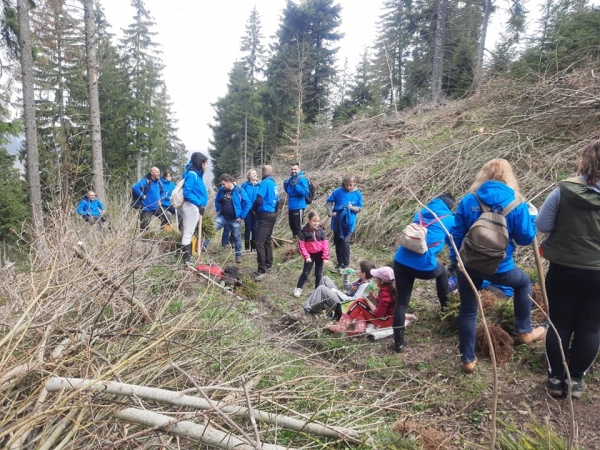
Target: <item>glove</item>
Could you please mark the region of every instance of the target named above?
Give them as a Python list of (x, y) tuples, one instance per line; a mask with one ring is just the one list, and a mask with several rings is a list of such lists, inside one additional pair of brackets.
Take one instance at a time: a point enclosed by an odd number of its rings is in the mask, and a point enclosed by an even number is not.
[(203, 216), (205, 212), (205, 206), (198, 206), (198, 208), (200, 216)]
[(361, 208), (357, 206), (352, 205), (351, 201), (348, 205), (348, 209), (353, 212), (356, 213), (360, 212), (361, 210)]
[(447, 272), (449, 276), (455, 276), (458, 266), (458, 262), (450, 262), (447, 267)]
[(538, 212), (537, 208), (531, 203), (529, 201), (527, 204), (530, 216), (534, 217), (537, 216)]

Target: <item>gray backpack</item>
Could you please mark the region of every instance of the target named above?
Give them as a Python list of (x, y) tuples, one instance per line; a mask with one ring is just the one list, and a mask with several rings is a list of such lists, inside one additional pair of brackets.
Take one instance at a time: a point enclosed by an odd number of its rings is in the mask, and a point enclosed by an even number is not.
[(513, 200), (510, 204), (505, 207), (501, 213), (495, 213), (474, 194), (481, 207), (483, 212), (470, 228), (467, 233), (463, 241), (459, 254), (465, 266), (469, 267), (483, 274), (488, 275), (494, 274), (506, 256), (506, 249), (510, 239), (506, 223), (506, 216), (521, 203), (518, 199)]

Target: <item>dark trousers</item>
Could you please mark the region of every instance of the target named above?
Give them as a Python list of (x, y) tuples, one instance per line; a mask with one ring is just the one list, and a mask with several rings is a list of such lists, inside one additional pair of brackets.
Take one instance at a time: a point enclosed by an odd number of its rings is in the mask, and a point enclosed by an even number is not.
[(258, 221), (257, 217), (253, 212), (249, 212), (245, 219), (245, 223), (244, 240), (247, 241), (256, 239), (256, 235), (258, 226)]
[(318, 253), (310, 253), (311, 262), (304, 262), (303, 270), (297, 284), (297, 288), (303, 288), (304, 284), (308, 279), (312, 270), (313, 266), (315, 267), (315, 289), (321, 285), (321, 281), (323, 276), (323, 271), (324, 265), (322, 257), (322, 252)]
[(264, 273), (272, 267), (273, 262), (272, 239), (272, 233), (277, 217), (277, 213), (257, 212), (258, 223), (258, 227), (255, 240), (257, 256), (258, 274)]
[(164, 226), (168, 224), (168, 221), (164, 213), (164, 210), (160, 207), (155, 210), (151, 211), (141, 209), (140, 214), (140, 230), (143, 231), (147, 229), (150, 223), (151, 218), (155, 216), (159, 218), (161, 222), (161, 226)]
[(594, 361), (600, 348), (600, 271), (594, 271), (571, 268), (551, 263), (545, 280), (549, 303), (550, 317), (560, 337), (560, 342), (554, 330), (550, 327), (546, 339), (546, 352), (552, 376), (561, 378), (565, 376), (560, 349), (561, 345), (567, 360), (570, 374), (573, 379), (581, 379)]
[(393, 325), (394, 333), (394, 340), (396, 344), (403, 344), (404, 326), (406, 313), (410, 300), (415, 279), (429, 280), (435, 278), (437, 295), (442, 307), (446, 306), (448, 299), (448, 279), (446, 269), (440, 261), (434, 270), (428, 271), (419, 271), (394, 261), (394, 271), (396, 288), (398, 297), (395, 304)]
[[(507, 286), (514, 288), (513, 302), (514, 306), (516, 332), (520, 334), (531, 332), (532, 328), (530, 320), (532, 303), (529, 297), (531, 293), (530, 281), (527, 275), (519, 269), (515, 267), (508, 272), (486, 275), (467, 267), (467, 271), (476, 288), (480, 290), (484, 279), (498, 285)], [(472, 362), (475, 358), (476, 327), (477, 321), (478, 304), (475, 294), (463, 273), (459, 270), (457, 275), (461, 305), (458, 320), (459, 344), (462, 362)]]
[(304, 210), (300, 209), (298, 210), (289, 210), (288, 213), (289, 225), (291, 230), (294, 237), (299, 236), (302, 229), (303, 218), (303, 214)]
[(351, 236), (350, 234), (344, 237), (339, 236), (334, 230), (334, 242), (336, 253), (337, 262), (339, 266), (349, 266), (350, 262), (350, 248)]

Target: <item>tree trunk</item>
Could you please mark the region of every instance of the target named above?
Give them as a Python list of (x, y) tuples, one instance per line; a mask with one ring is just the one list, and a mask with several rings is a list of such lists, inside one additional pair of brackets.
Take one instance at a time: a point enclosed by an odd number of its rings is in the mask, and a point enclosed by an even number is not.
[(82, 0), (84, 7), (87, 66), (90, 118), (92, 157), (93, 161), (94, 187), (97, 197), (101, 199), (106, 207), (107, 200), (104, 183), (102, 150), (101, 137), (100, 114), (98, 91), (98, 65), (96, 55), (96, 49), (97, 37), (95, 28), (93, 0)]
[(483, 77), (483, 64), (485, 45), (486, 41), (487, 29), (491, 12), (492, 6), (492, 0), (485, 0), (484, 16), (481, 29), (481, 33), (477, 56), (477, 60), (474, 79), (473, 84), (473, 89), (478, 90), (482, 81)]
[(448, 5), (447, 0), (439, 0), (437, 15), (437, 20), (434, 45), (434, 50), (433, 65), (431, 85), (431, 97), (432, 103), (437, 104), (440, 102), (442, 91), (442, 84), (445, 40), (445, 25)]
[(37, 251), (43, 253), (45, 247), (41, 239), (44, 234), (43, 216), (39, 167), (39, 158), (37, 137), (36, 116), (34, 102), (33, 63), (31, 38), (30, 34), (29, 13), (26, 0), (17, 0), (17, 7), (19, 26), (19, 41), (21, 57), (21, 73), (23, 89), (23, 100), (27, 162), (27, 171), (32, 221), (32, 241)]

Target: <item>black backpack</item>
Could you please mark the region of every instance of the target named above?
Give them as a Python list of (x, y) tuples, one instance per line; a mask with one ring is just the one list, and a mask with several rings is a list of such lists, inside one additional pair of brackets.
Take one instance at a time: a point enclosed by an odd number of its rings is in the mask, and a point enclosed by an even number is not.
[[(312, 203), (314, 199), (316, 191), (316, 188), (314, 184), (309, 178), (304, 175), (300, 175), (308, 181), (309, 191), (307, 198), (306, 196), (305, 199), (307, 205), (308, 205)], [(300, 177), (295, 181), (297, 182)]]
[(223, 271), (221, 281), (227, 286), (233, 287), (240, 286), (242, 283), (239, 277), (239, 268), (235, 266), (226, 266)]

